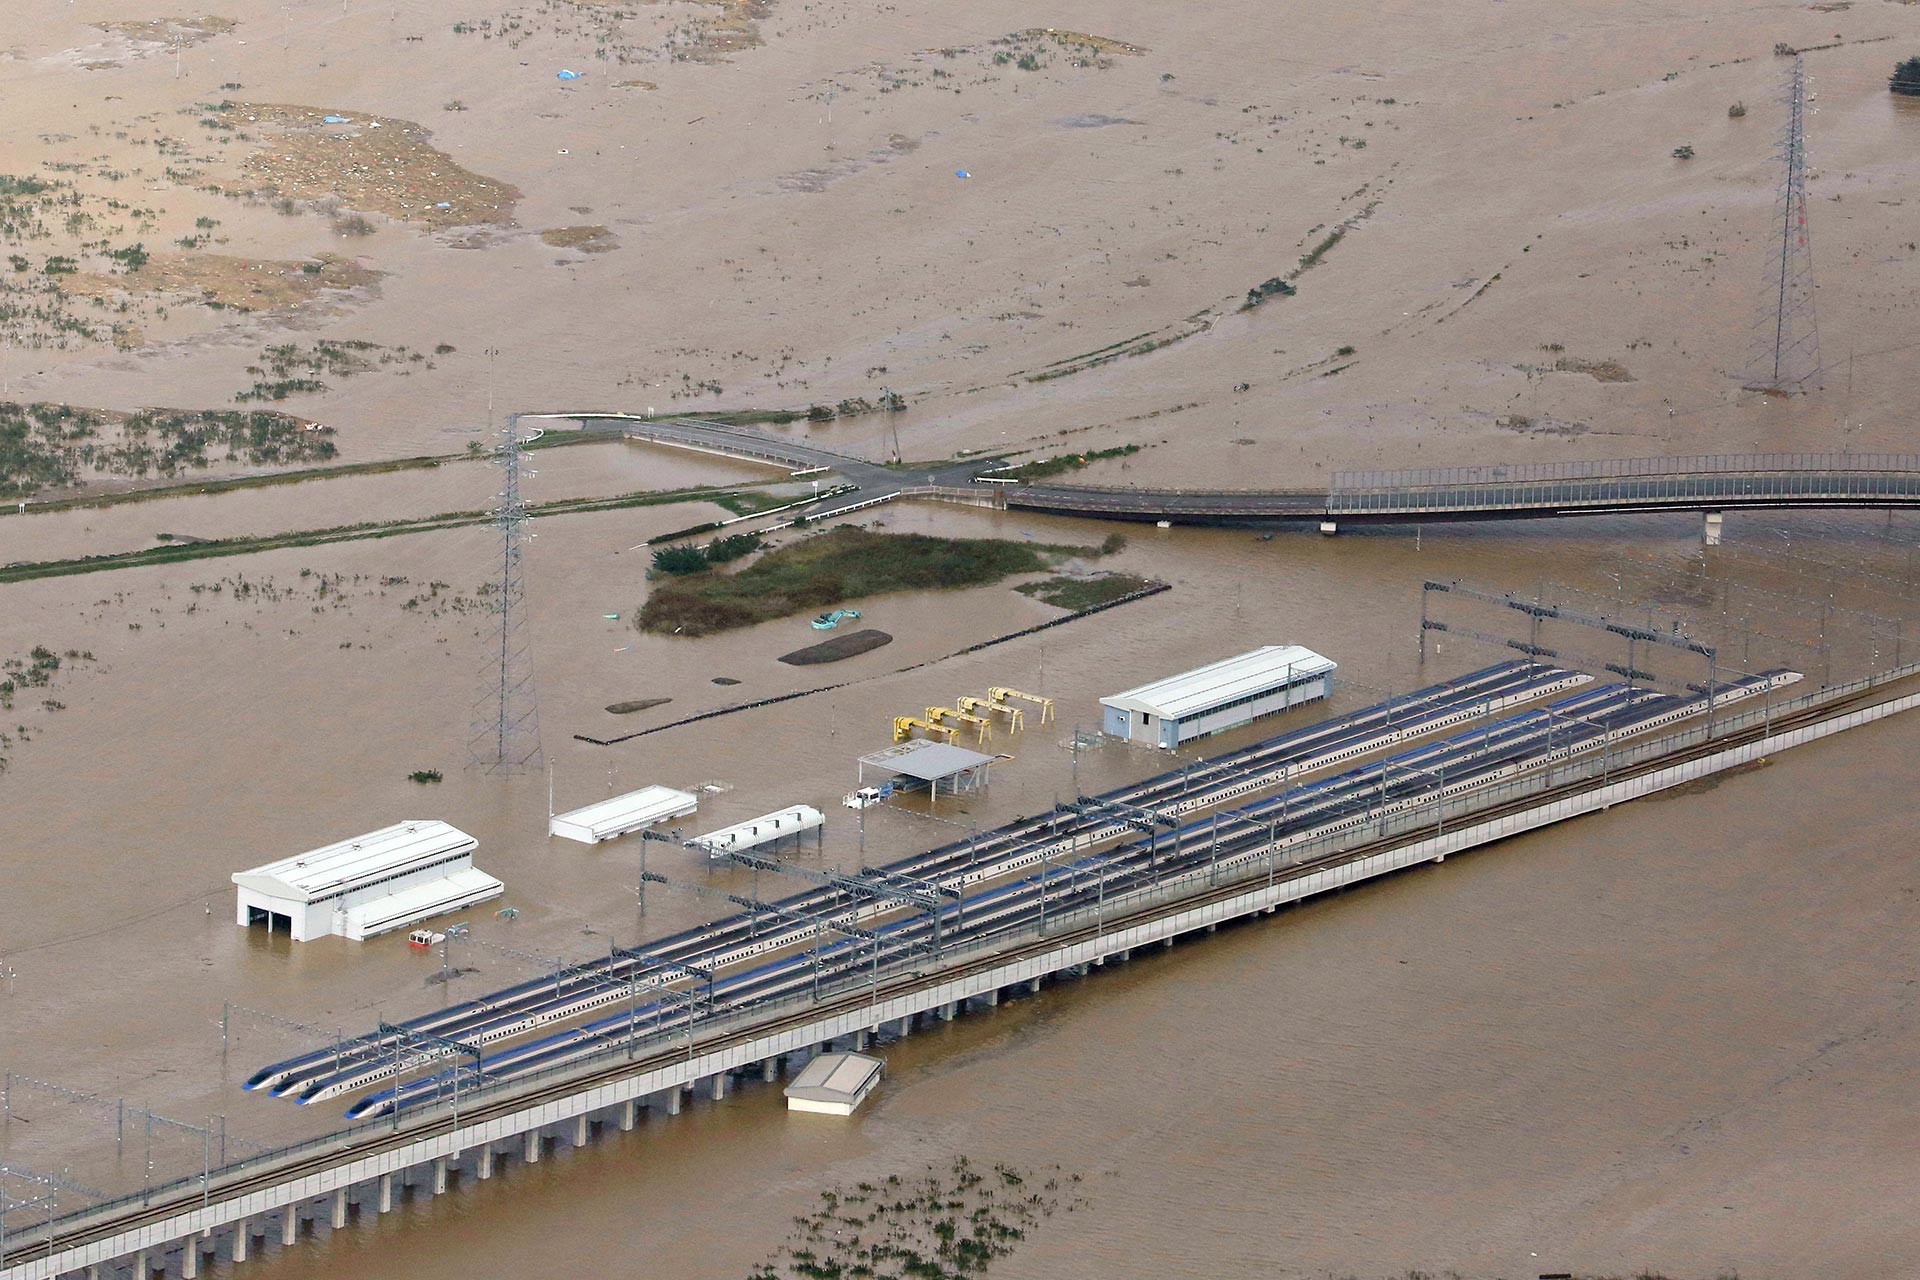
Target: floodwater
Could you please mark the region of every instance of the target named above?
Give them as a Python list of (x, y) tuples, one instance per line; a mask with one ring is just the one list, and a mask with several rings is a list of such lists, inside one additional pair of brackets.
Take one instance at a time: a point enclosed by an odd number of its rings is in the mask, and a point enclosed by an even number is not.
[[(794, 670), (773, 659), (816, 638), (797, 618), (695, 643), (635, 633), (645, 537), (703, 517), (685, 505), (543, 519), (526, 562), (546, 774), (501, 783), (462, 770), (486, 617), (444, 605), (477, 594), (489, 534), (471, 529), (11, 585), (6, 647), (87, 648), (5, 773), (11, 823), (0, 1040), (12, 1071), (228, 1132), (230, 1154), (316, 1132), (337, 1115), (240, 1093), (233, 1082), (315, 1039), (434, 1006), (440, 962), (387, 939), (293, 945), (232, 926), (229, 872), (402, 817), (443, 817), (480, 838), (479, 865), (506, 880), (514, 922), (477, 914), (451, 993), (460, 998), (710, 916), (711, 900), (654, 885), (639, 915), (634, 850), (547, 841), (543, 812), (653, 782), (707, 788), (689, 834), (803, 801), (827, 810), (826, 864), (892, 858), (1166, 765), (1132, 746), (1067, 749), (1100, 694), (1260, 643), (1306, 641), (1342, 663), (1336, 710), (1500, 659), (1462, 633), (1432, 637), (1423, 675), (1417, 648), (1421, 579), (1460, 579), (1707, 627), (1722, 607), (1746, 616), (1751, 669), (1826, 654), (1839, 679), (1862, 673), (1871, 645), (1808, 647), (1822, 609), (1912, 619), (1912, 523), (1874, 516), (1730, 521), (1731, 545), (1702, 556), (1694, 520), (1680, 517), (1349, 535), (1136, 529), (1111, 566), (1171, 581), (1170, 593), (903, 675), (897, 671), (1057, 614), (1003, 587), (856, 601), (896, 643), (842, 664)], [(1915, 884), (1897, 849), (1908, 800), (1894, 770), (1920, 729), (1897, 722), (1797, 753), (1696, 796), (1639, 804), (1209, 939), (889, 1047), (890, 1082), (853, 1122), (787, 1116), (764, 1087), (359, 1232), (254, 1263), (263, 1274), (435, 1275), (554, 1261), (605, 1270), (638, 1256), (665, 1275), (737, 1276), (769, 1252), (820, 1188), (963, 1155), (1081, 1172), (1092, 1204), (1046, 1224), (1007, 1275), (1307, 1274), (1445, 1265), (1485, 1274), (1656, 1264), (1681, 1272), (1866, 1274), (1847, 1259), (1920, 1257), (1899, 1205), (1913, 1190), (1900, 1114), (1879, 1111), (1913, 1050), (1905, 964)], [(851, 819), (838, 805), (859, 754), (886, 744), (888, 719), (994, 684), (1054, 697), (1061, 720), (994, 741), (1008, 755), (985, 796)], [(116, 1161), (107, 1114), (22, 1085), (4, 1156), (117, 1190), (139, 1185), (146, 1152), (133, 1137)], [(913, 504), (872, 514), (889, 529), (1088, 543), (1108, 527)], [(846, 687), (601, 748), (585, 743), (737, 702), (847, 681)], [(788, 888), (654, 845), (649, 869), (763, 896)], [(162, 1127), (155, 1177), (199, 1167), (202, 1139)], [(1883, 1215), (1870, 1233), (1826, 1199), (1841, 1168), (1850, 1199)], [(1625, 655), (1572, 628), (1551, 638), (1599, 663)], [(1524, 635), (1498, 616), (1432, 610), (1482, 634)], [(657, 695), (674, 701), (638, 715), (608, 715), (605, 704)], [(1654, 658), (1665, 676), (1696, 680), (1699, 669)], [(430, 766), (446, 781), (420, 788), (404, 775)]]
[[(0, 350), (0, 397), (107, 407), (230, 405), (268, 344), (342, 338), (457, 351), (410, 376), (370, 372), (284, 406), (337, 428), (343, 462), (461, 451), (493, 410), (799, 407), (902, 390), (911, 410), (781, 429), (869, 456), (1143, 448), (1080, 473), (1098, 482), (1301, 486), (1336, 468), (1756, 450), (1909, 447), (1914, 362), (1896, 340), (1914, 295), (1912, 112), (1885, 92), (1887, 65), (1920, 24), (1914, 6), (1461, 2), (1443, 29), (1383, 6), (1068, 4), (772, 3), (757, 46), (714, 62), (669, 57), (660, 42), (714, 6), (630, 6), (628, 64), (584, 58), (596, 5), (526, 6), (513, 36), (461, 30), (438, 4), (230, 1), (228, 34), (130, 49), (91, 24), (127, 17), (115, 0), (23, 12), (8, 40), (5, 173), (72, 174), (90, 198), (152, 205), (151, 247), (215, 220), (223, 252), (255, 260), (341, 253), (382, 274), (377, 285), (299, 312), (175, 311), (134, 349)], [(1421, 581), (1462, 579), (1712, 638), (1722, 667), (1558, 624), (1541, 637), (1589, 669), (1626, 663), (1683, 683), (1779, 664), (1838, 681), (1913, 655), (1917, 532), (1911, 519), (1729, 517), (1729, 545), (1705, 554), (1681, 517), (1312, 535), (1135, 528), (1111, 567), (1170, 581), (1170, 593), (958, 659), (942, 656), (1057, 615), (1005, 586), (855, 602), (893, 644), (832, 667), (775, 661), (819, 637), (797, 618), (698, 642), (637, 634), (648, 537), (716, 517), (711, 504), (674, 504), (538, 520), (525, 564), (545, 771), (503, 782), (466, 771), (496, 543), (474, 527), (0, 586), (0, 660), (75, 654), (0, 716), (0, 1056), (13, 1079), (0, 1159), (115, 1192), (201, 1168), (204, 1125), (237, 1152), (297, 1140), (338, 1120), (235, 1089), (262, 1062), (706, 918), (711, 900), (657, 887), (638, 911), (635, 851), (548, 841), (544, 814), (652, 782), (702, 788), (698, 831), (803, 801), (828, 811), (824, 863), (893, 858), (1166, 764), (1130, 746), (1067, 749), (1100, 695), (1262, 643), (1304, 642), (1342, 664), (1335, 712), (1510, 656), (1522, 615), (1449, 595), (1420, 662)], [(1894, 721), (1797, 752), (1699, 793), (1628, 806), (1217, 936), (890, 1046), (888, 1083), (852, 1121), (787, 1116), (765, 1087), (252, 1266), (262, 1276), (430, 1277), (543, 1269), (731, 1279), (768, 1255), (821, 1187), (964, 1156), (1080, 1172), (1091, 1204), (1047, 1223), (996, 1276), (1308, 1276), (1428, 1268), (1513, 1277), (1560, 1270), (1876, 1278), (1917, 1272), (1910, 781), (1920, 721)], [(224, 168), (175, 178), (163, 133), (238, 166), (246, 148), (196, 118), (225, 94), (423, 121), (457, 164), (521, 188), (516, 225), (469, 238), (389, 222), (349, 240), (319, 212), (274, 213), (206, 191)], [(442, 817), (473, 833), (519, 918), (476, 915), (453, 982), (399, 939), (293, 945), (233, 927), (231, 872), (405, 817)], [(432, 469), (0, 519), (0, 564), (485, 507), (498, 486), (490, 467), (464, 461)], [(1777, 41), (1814, 46), (1813, 188), (1826, 390), (1786, 400), (1738, 391), (1775, 184)], [(931, 813), (904, 804), (855, 822), (836, 803), (892, 719), (994, 684), (1054, 697), (1061, 722), (1003, 736), (992, 790)], [(765, 477), (721, 461), (611, 444), (536, 454), (533, 500)], [(868, 513), (886, 528), (1096, 544), (1109, 526), (922, 505)], [(992, 41), (1041, 20), (1142, 47), (1095, 67), (1061, 52), (1029, 72)], [(711, 709), (828, 684), (843, 688), (602, 747), (589, 744)], [(656, 848), (652, 868), (736, 893), (776, 889)], [(1343, 227), (1291, 298), (1240, 310), (1247, 288), (1292, 268)], [(602, 223), (621, 243), (604, 255), (556, 248), (539, 231)], [(177, 1122), (115, 1147), (118, 1100)], [(1038, 372), (1133, 341), (1140, 352), (1042, 381)]]

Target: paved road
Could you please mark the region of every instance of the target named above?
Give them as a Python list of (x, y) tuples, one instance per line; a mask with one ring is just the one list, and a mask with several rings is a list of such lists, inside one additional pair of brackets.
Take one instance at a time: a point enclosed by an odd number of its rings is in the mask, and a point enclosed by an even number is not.
[(994, 459), (952, 460), (921, 469), (906, 469), (823, 448), (807, 442), (748, 427), (690, 418), (652, 419), (598, 417), (581, 419), (585, 430), (613, 432), (632, 438), (697, 449), (776, 464), (796, 470), (825, 466), (861, 490), (862, 497), (872, 497), (919, 485), (963, 485), (996, 463)]

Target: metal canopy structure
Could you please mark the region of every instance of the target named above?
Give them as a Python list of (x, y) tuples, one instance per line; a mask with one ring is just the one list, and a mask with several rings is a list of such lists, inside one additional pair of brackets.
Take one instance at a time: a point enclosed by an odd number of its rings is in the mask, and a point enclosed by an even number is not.
[(719, 858), (736, 851), (743, 851), (777, 843), (785, 839), (795, 839), (808, 830), (819, 832), (823, 829), (824, 815), (818, 810), (806, 805), (796, 805), (687, 840), (686, 846), (704, 850), (710, 857)]
[(928, 784), (936, 799), (944, 789), (950, 795), (987, 786), (989, 769), (996, 757), (950, 744), (915, 739), (859, 758), (859, 778), (863, 785), (868, 767), (895, 777), (904, 777)]

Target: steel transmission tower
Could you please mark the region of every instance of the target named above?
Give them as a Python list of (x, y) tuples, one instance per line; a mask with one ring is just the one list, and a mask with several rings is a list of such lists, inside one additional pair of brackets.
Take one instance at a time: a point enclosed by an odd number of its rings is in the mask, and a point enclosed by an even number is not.
[(1815, 311), (1813, 271), (1807, 208), (1807, 172), (1805, 142), (1806, 82), (1803, 59), (1796, 54), (1789, 75), (1786, 96), (1788, 120), (1775, 153), (1783, 169), (1770, 235), (1770, 257), (1763, 298), (1755, 325), (1753, 355), (1744, 383), (1750, 389), (1786, 393), (1818, 389), (1821, 370)]
[(505, 481), (490, 523), (499, 531), (499, 556), (492, 588), (498, 628), (490, 641), (482, 695), (476, 703), (470, 751), (474, 766), (488, 773), (516, 773), (538, 762), (541, 752), (521, 564), (528, 509), (520, 488), (525, 447), (538, 433), (522, 438), (516, 414), (508, 417), (492, 461), (503, 469)]

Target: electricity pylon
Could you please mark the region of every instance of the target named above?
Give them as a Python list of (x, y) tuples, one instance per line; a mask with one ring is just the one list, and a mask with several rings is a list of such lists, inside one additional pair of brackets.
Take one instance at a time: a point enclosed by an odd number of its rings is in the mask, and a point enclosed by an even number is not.
[(508, 416), (492, 461), (503, 469), (505, 480), (490, 522), (499, 531), (499, 552), (495, 579), (490, 585), (497, 628), (490, 638), (482, 695), (476, 702), (470, 750), (473, 765), (485, 772), (511, 774), (527, 769), (539, 760), (541, 751), (521, 563), (528, 509), (520, 488), (525, 445), (539, 434), (522, 439), (516, 414)]
[(1775, 153), (1783, 168), (1769, 240), (1769, 263), (1762, 301), (1754, 328), (1753, 355), (1743, 384), (1749, 389), (1787, 393), (1818, 389), (1821, 375), (1814, 297), (1814, 286), (1807, 204), (1807, 168), (1805, 143), (1806, 79), (1802, 57), (1794, 56), (1785, 96), (1789, 116)]

